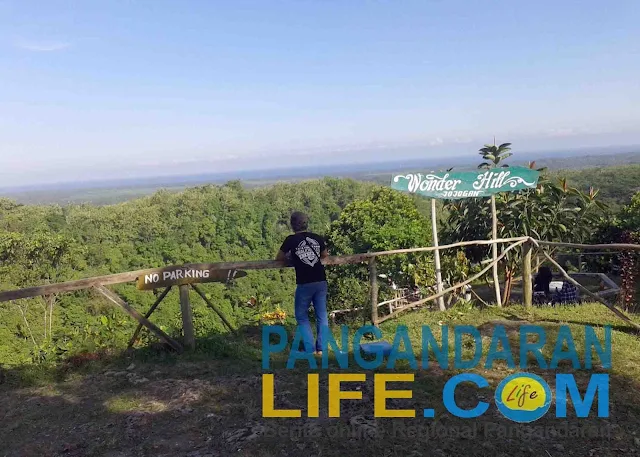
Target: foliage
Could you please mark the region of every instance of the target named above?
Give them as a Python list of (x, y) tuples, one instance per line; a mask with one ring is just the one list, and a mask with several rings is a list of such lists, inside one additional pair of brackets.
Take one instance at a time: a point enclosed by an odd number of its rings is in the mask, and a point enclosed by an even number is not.
[[(488, 169), (499, 166), (502, 162), (513, 155), (510, 147), (511, 143), (504, 143), (498, 146), (494, 145), (486, 145), (478, 151), (484, 160), (485, 161), (478, 165), (478, 169)], [(503, 165), (501, 166), (507, 167), (507, 165)]]
[[(449, 287), (467, 280), (471, 272), (471, 264), (465, 253), (465, 251), (461, 249), (455, 250), (446, 250), (441, 252), (441, 264), (442, 278), (445, 285)], [(450, 303), (464, 295), (464, 288), (460, 288), (452, 292), (448, 295), (449, 303)]]
[[(20, 205), (5, 199), (0, 199), (0, 291), (98, 275), (187, 262), (209, 262), (273, 258), (289, 230), (287, 221), (292, 210), (302, 210), (309, 214), (312, 230), (324, 234), (346, 205), (369, 194), (373, 185), (352, 180), (328, 178), (296, 184), (278, 184), (268, 188), (245, 189), (238, 181), (221, 186), (208, 185), (191, 188), (179, 193), (161, 190), (150, 196), (110, 206), (70, 205), (65, 207)], [(0, 364), (21, 364), (36, 361), (55, 361), (73, 354), (106, 348), (123, 349), (138, 323), (100, 297), (83, 290), (57, 296), (20, 300), (13, 303), (0, 303)], [(263, 313), (273, 311), (278, 304), (290, 316), (293, 305), (294, 271), (288, 269), (255, 271), (228, 287), (218, 284), (204, 284), (200, 287), (222, 310), (234, 326), (257, 322), (260, 318), (247, 303), (251, 297), (270, 297), (270, 302), (265, 304)], [(196, 336), (202, 338), (227, 332), (219, 318), (197, 295), (193, 294), (192, 303)], [(150, 318), (172, 336), (180, 338), (181, 330), (178, 293), (173, 289)], [(133, 284), (113, 287), (122, 298), (144, 314), (156, 298), (152, 292), (137, 290)], [(141, 334), (141, 345), (154, 339), (144, 330)]]
[[(541, 175), (536, 189), (501, 193), (495, 196), (498, 218), (498, 238), (507, 238), (529, 236), (542, 240), (555, 241), (581, 242), (589, 238), (607, 207), (597, 199), (599, 191), (590, 188), (587, 192), (583, 192), (569, 185), (566, 179), (550, 179), (543, 168), (538, 168)], [(491, 238), (491, 213), (489, 199), (475, 198), (448, 202), (449, 215), (444, 235), (446, 242)], [(484, 168), (495, 166), (509, 167), (501, 161), (511, 156), (509, 142), (498, 146), (486, 146), (479, 151), (485, 160), (478, 168)], [(500, 264), (505, 273), (505, 303), (509, 300), (512, 277), (514, 279), (520, 264), (520, 250), (511, 250)], [(471, 247), (465, 251), (472, 261), (479, 262), (490, 252), (490, 247)], [(531, 162), (528, 167), (535, 170), (535, 162)]]
[[(628, 311), (635, 310), (636, 302), (635, 298), (636, 288), (636, 282), (638, 267), (637, 257), (635, 252), (621, 251), (618, 256), (620, 262), (621, 280), (619, 300), (621, 305)], [(637, 244), (640, 240), (637, 232), (624, 231), (620, 239), (621, 243), (633, 243)]]
[[(343, 255), (426, 246), (431, 245), (430, 222), (419, 213), (414, 200), (406, 195), (388, 188), (376, 188), (367, 199), (358, 200), (346, 206), (338, 219), (331, 224), (328, 236), (328, 248), (333, 255)], [(424, 253), (415, 253), (408, 255), (381, 256), (376, 259), (378, 274), (384, 275), (399, 287), (429, 286), (433, 284), (433, 276), (432, 255)], [(355, 264), (329, 270), (330, 281), (329, 304), (330, 309), (342, 309), (360, 306), (367, 301), (368, 273), (366, 268)]]
[(625, 205), (629, 205), (633, 196), (640, 190), (640, 165), (636, 164), (628, 164), (621, 166), (601, 166), (579, 170), (569, 170), (571, 169), (550, 172), (550, 177), (554, 179), (566, 178), (570, 185), (583, 191), (588, 191), (589, 187), (593, 187), (600, 190), (599, 199), (610, 207), (614, 213), (622, 209)]

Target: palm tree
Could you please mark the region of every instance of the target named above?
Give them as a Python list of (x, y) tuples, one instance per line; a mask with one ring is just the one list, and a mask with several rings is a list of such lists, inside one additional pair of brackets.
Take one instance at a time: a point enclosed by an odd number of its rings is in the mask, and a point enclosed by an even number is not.
[[(488, 169), (499, 166), (505, 168), (509, 166), (505, 164), (500, 165), (501, 162), (513, 155), (510, 147), (511, 143), (504, 143), (496, 147), (495, 136), (493, 145), (486, 144), (478, 151), (484, 161), (477, 168), (489, 170)], [(498, 270), (498, 263), (493, 265), (493, 276), (496, 299), (498, 306), (502, 306), (502, 299), (500, 289)], [(492, 229), (492, 238), (497, 240), (497, 221), (495, 195), (491, 195)], [(492, 256), (495, 262), (498, 256), (498, 248), (497, 243), (492, 243)], [(510, 289), (510, 278), (508, 277), (505, 286), (505, 296), (508, 297), (507, 285)]]
[[(512, 155), (510, 147), (511, 143), (504, 143), (498, 146), (496, 146), (494, 137), (494, 144), (492, 145), (485, 144), (485, 146), (479, 150), (479, 153), (485, 162), (481, 163), (478, 167), (480, 169), (487, 169), (499, 166), (499, 164)], [(504, 164), (500, 167), (508, 167), (508, 165)]]

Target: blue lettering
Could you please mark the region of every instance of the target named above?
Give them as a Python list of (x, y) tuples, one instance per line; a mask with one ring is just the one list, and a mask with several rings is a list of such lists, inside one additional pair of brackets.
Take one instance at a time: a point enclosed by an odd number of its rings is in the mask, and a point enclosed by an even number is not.
[[(262, 327), (262, 369), (269, 369), (270, 363), (270, 353), (280, 353), (285, 349), (288, 341), (286, 331), (283, 326), (276, 326), (271, 325)], [(279, 342), (273, 346), (270, 342), (270, 337), (272, 334), (276, 334), (280, 336)]]
[[(546, 342), (546, 335), (543, 327), (531, 325), (524, 325), (520, 327), (520, 369), (526, 369), (528, 365), (528, 353), (532, 351), (540, 368), (545, 369), (547, 368), (547, 364), (542, 354), (542, 349)], [(527, 337), (528, 333), (533, 333), (539, 336), (538, 342), (528, 342)]]
[(489, 407), (489, 403), (481, 401), (473, 408), (469, 410), (460, 409), (455, 401), (455, 390), (458, 384), (465, 382), (470, 382), (475, 384), (480, 388), (485, 388), (489, 385), (486, 379), (479, 375), (472, 373), (463, 373), (455, 376), (449, 379), (445, 385), (443, 391), (443, 401), (446, 408), (449, 412), (460, 418), (473, 418), (478, 417), (485, 413)]
[(376, 326), (369, 325), (358, 328), (354, 336), (354, 357), (357, 363), (362, 369), (369, 370), (376, 369), (382, 364), (383, 358), (383, 354), (381, 350), (376, 352), (375, 360), (369, 361), (364, 360), (361, 353), (361, 340), (364, 334), (369, 333), (373, 333), (376, 339), (382, 338), (382, 332)]
[[(412, 369), (417, 369), (417, 362), (412, 347), (407, 327), (405, 326), (397, 326), (392, 349), (387, 362), (387, 368), (393, 369), (397, 359), (403, 359), (408, 360)], [(404, 342), (405, 351), (400, 351), (400, 346), (401, 342)]]
[[(553, 356), (550, 365), (550, 369), (557, 369), (559, 360), (564, 360), (566, 359), (571, 360), (573, 368), (578, 370), (580, 367), (580, 363), (570, 329), (568, 326), (564, 325), (559, 328), (558, 338), (553, 352)], [(567, 345), (567, 350), (565, 353), (563, 346), (564, 341)]]
[(292, 345), (292, 349), (290, 353), (288, 358), (286, 368), (290, 369), (294, 368), (296, 360), (308, 360), (310, 369), (316, 369), (317, 365), (316, 360), (313, 353), (299, 350), (300, 346), (304, 341), (304, 331), (301, 326), (297, 326)]
[(603, 368), (606, 369), (610, 369), (612, 365), (611, 362), (611, 326), (604, 326), (604, 334), (605, 338), (604, 345), (601, 345), (595, 332), (594, 328), (590, 326), (585, 326), (585, 369), (592, 369), (592, 346), (595, 350), (599, 357)]
[(561, 418), (565, 418), (567, 414), (567, 390), (569, 393), (576, 412), (576, 416), (583, 418), (588, 417), (597, 391), (598, 398), (598, 417), (609, 417), (609, 374), (593, 374), (590, 378), (585, 395), (583, 400), (580, 396), (573, 374), (556, 374), (556, 417)]
[(433, 351), (436, 355), (436, 359), (439, 364), (441, 369), (448, 369), (448, 326), (445, 325), (441, 327), (442, 337), (442, 344), (439, 348), (429, 326), (422, 326), (422, 365), (424, 369), (428, 368), (429, 360), (429, 344), (433, 349)]
[[(493, 365), (493, 361), (497, 359), (501, 359), (506, 361), (509, 368), (515, 368), (515, 365), (511, 351), (509, 340), (506, 332), (504, 326), (499, 325), (494, 328), (491, 344), (485, 365), (485, 369), (491, 369)], [(499, 352), (497, 347), (500, 342), (503, 349)]]
[(338, 362), (340, 368), (344, 369), (348, 368), (348, 335), (349, 329), (347, 325), (341, 325), (341, 338), (342, 348), (338, 347), (337, 343), (328, 327), (321, 327), (322, 337), (322, 347), (323, 351), (322, 358), (322, 368), (324, 369), (328, 368), (328, 347), (332, 348)]
[[(471, 369), (475, 367), (480, 360), (482, 353), (482, 339), (478, 330), (472, 326), (454, 326), (455, 342), (455, 356), (454, 369)], [(462, 334), (468, 334), (473, 335), (474, 339), (475, 352), (473, 360), (462, 361), (462, 354), (463, 345), (462, 340)]]

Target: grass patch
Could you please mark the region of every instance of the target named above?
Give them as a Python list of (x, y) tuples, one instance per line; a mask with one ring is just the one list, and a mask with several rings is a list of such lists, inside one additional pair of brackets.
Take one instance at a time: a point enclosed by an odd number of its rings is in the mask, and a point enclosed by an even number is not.
[[(397, 365), (398, 371), (415, 374), (411, 398), (387, 400), (387, 408), (422, 411), (426, 406), (436, 410), (436, 418), (374, 419), (374, 373), (391, 371), (383, 367), (375, 371), (359, 370), (351, 353), (348, 370), (341, 370), (332, 356), (329, 372), (365, 373), (367, 381), (342, 387), (361, 392), (362, 400), (341, 401), (341, 418), (328, 418), (327, 372), (320, 373), (320, 418), (306, 418), (308, 367), (300, 362), (295, 370), (284, 370), (287, 354), (280, 354), (273, 362), (276, 408), (302, 409), (303, 417), (295, 419), (262, 418), (261, 331), (254, 327), (241, 328), (237, 335), (212, 336), (198, 341), (198, 350), (180, 357), (141, 349), (131, 357), (117, 357), (62, 371), (48, 371), (40, 367), (27, 370), (27, 384), (4, 384), (0, 389), (0, 401), (9, 427), (0, 430), (0, 441), (10, 455), (207, 455), (274, 456), (421, 455), (450, 456), (528, 455), (599, 456), (617, 455), (620, 449), (633, 456), (640, 446), (634, 435), (640, 415), (640, 402), (637, 397), (640, 384), (640, 337), (600, 304), (548, 308), (517, 307), (478, 309), (464, 306), (443, 312), (416, 310), (380, 325), (384, 339), (391, 342), (398, 325), (406, 325), (416, 357), (420, 359), (422, 325), (429, 325), (437, 341), (443, 325), (473, 325), (483, 336), (483, 359), (473, 371), (488, 379), (490, 387), (483, 389), (461, 385), (455, 395), (460, 407), (471, 408), (481, 399), (492, 405), (472, 436), (414, 434), (413, 438), (406, 436), (406, 427), (441, 427), (445, 430), (468, 427), (471, 422), (451, 416), (442, 405), (442, 387), (458, 370), (440, 368), (436, 362), (423, 369), (412, 370), (405, 361)], [(612, 325), (612, 367), (610, 371), (610, 419), (576, 418), (571, 407), (566, 421), (583, 429), (608, 426), (608, 437), (584, 435), (577, 439), (561, 434), (539, 438), (497, 437), (487, 431), (494, 426), (523, 431), (528, 426), (515, 424), (502, 417), (493, 404), (494, 387), (513, 370), (501, 362), (486, 370), (483, 366), (494, 326), (504, 324), (513, 353), (518, 353), (518, 327), (524, 323), (543, 325), (552, 344), (561, 324), (570, 326), (578, 354), (584, 354), (584, 325), (592, 325), (602, 337), (605, 325)], [(573, 373), (583, 389), (590, 372), (562, 365), (558, 371)], [(531, 358), (526, 369), (544, 377), (553, 389), (554, 371), (540, 370)], [(535, 423), (541, 426), (561, 429), (564, 421), (549, 414)], [(450, 357), (453, 357), (453, 333), (450, 328)], [(553, 347), (545, 347), (545, 358), (549, 361)], [(464, 357), (472, 356), (471, 345), (464, 350)], [(334, 335), (339, 342), (340, 328), (334, 328)], [(356, 328), (349, 328), (350, 343)], [(408, 388), (404, 385), (389, 386), (394, 389)]]

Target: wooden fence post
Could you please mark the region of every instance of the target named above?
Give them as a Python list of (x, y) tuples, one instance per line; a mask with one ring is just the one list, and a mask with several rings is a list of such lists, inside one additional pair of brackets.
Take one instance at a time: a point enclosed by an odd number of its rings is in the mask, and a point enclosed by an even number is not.
[(522, 279), (523, 301), (524, 305), (528, 307), (532, 306), (533, 291), (532, 282), (532, 247), (531, 243), (527, 241), (522, 245)]
[(377, 327), (378, 321), (378, 290), (377, 275), (376, 258), (372, 257), (369, 261), (369, 269), (370, 291), (371, 313), (371, 320), (373, 325)]
[[(433, 244), (435, 248), (434, 255), (436, 274), (436, 281), (437, 293), (441, 293), (443, 289), (442, 277), (441, 270), (440, 258), (438, 246), (437, 224), (436, 209), (436, 200), (431, 198), (431, 208), (432, 228)], [(447, 311), (444, 302), (444, 297), (440, 296), (438, 299), (439, 311)]]
[(181, 313), (183, 325), (184, 345), (186, 349), (194, 349), (195, 343), (193, 320), (192, 312), (189, 299), (189, 285), (179, 285)]
[[(498, 250), (496, 241), (497, 239), (497, 213), (496, 208), (495, 195), (491, 195), (490, 202), (491, 202), (492, 224), (492, 240), (494, 241), (492, 245), (492, 258), (494, 263), (498, 257)], [(497, 307), (501, 307), (502, 303), (498, 270), (498, 263), (496, 262), (493, 266), (493, 275), (494, 287)]]

